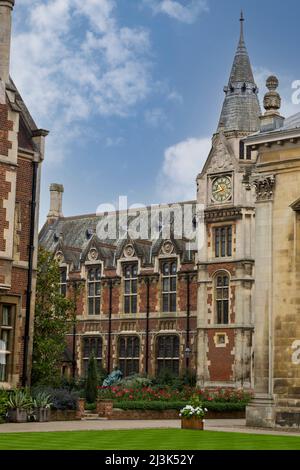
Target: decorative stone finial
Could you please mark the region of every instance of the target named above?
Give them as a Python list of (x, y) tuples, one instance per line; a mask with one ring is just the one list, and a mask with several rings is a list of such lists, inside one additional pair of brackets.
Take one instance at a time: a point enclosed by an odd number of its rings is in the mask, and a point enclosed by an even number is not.
[(281, 116), (279, 111), (281, 106), (281, 99), (280, 95), (277, 91), (279, 84), (278, 78), (275, 76), (269, 76), (266, 82), (266, 85), (269, 91), (265, 95), (263, 105), (264, 103), (265, 113), (260, 117), (261, 123), (261, 132), (266, 132), (281, 128), (284, 124), (284, 117)]
[(267, 89), (268, 87), (269, 92), (267, 92), (264, 98), (264, 107), (266, 111), (266, 114), (275, 114), (273, 113), (279, 114), (278, 110), (280, 109), (281, 105), (281, 98), (278, 92), (276, 91), (279, 85), (279, 82), (276, 76), (271, 76), (267, 79), (266, 83)]

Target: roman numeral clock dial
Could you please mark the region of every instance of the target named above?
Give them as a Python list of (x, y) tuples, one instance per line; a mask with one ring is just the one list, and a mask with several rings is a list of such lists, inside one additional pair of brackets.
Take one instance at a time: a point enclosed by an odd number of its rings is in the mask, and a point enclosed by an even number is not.
[(212, 187), (212, 197), (215, 202), (222, 203), (226, 202), (231, 199), (232, 193), (232, 185), (231, 178), (227, 176), (222, 176), (224, 177), (219, 177), (213, 180)]

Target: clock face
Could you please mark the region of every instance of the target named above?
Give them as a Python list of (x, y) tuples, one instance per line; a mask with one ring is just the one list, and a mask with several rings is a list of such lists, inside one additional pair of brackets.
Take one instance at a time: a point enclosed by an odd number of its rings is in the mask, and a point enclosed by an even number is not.
[(222, 176), (224, 177), (219, 177), (214, 180), (213, 179), (212, 188), (212, 196), (215, 201), (221, 203), (225, 202), (229, 200), (232, 194), (232, 185), (231, 178), (227, 176)]

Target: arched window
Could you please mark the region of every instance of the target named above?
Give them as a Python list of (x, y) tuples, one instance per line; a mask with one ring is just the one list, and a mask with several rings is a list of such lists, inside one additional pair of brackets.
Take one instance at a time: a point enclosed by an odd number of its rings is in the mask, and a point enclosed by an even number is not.
[(138, 267), (137, 263), (133, 263), (135, 264), (125, 265), (124, 270), (124, 314), (137, 314), (137, 287)]
[(82, 366), (83, 374), (86, 378), (88, 369), (88, 362), (93, 355), (97, 363), (97, 367), (100, 372), (102, 365), (102, 338), (97, 336), (92, 336), (90, 337), (83, 337), (82, 352)]
[(88, 277), (87, 275), (88, 283), (88, 315), (100, 315), (100, 310), (101, 288), (101, 270), (100, 266), (93, 266), (88, 269)]
[(216, 275), (215, 280), (215, 293), (216, 315), (216, 320), (218, 324), (229, 324), (229, 277), (227, 273), (221, 273)]
[(119, 339), (119, 347), (118, 351), (119, 363), (120, 370), (122, 371), (124, 377), (134, 374), (139, 374), (139, 366), (140, 344), (140, 339), (136, 336), (121, 336)]
[(177, 265), (176, 261), (169, 261), (167, 262), (163, 262), (162, 267), (162, 308), (163, 312), (167, 313), (172, 312), (176, 312), (177, 308), (176, 307), (177, 280)]
[(157, 373), (159, 375), (162, 373), (167, 371), (175, 375), (179, 375), (179, 337), (176, 335), (162, 335), (157, 337), (156, 351)]

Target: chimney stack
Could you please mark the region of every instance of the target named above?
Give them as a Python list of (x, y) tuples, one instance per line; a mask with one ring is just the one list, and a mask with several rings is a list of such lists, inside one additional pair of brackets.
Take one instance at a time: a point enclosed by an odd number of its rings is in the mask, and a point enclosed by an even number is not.
[(9, 81), (10, 65), (11, 34), (12, 16), (12, 11), (14, 6), (15, 0), (0, 0), (0, 78), (6, 85)]
[(62, 197), (63, 195), (64, 189), (63, 185), (54, 183), (50, 185), (50, 209), (48, 214), (47, 219), (49, 223), (52, 223), (61, 217), (63, 217), (62, 208)]

